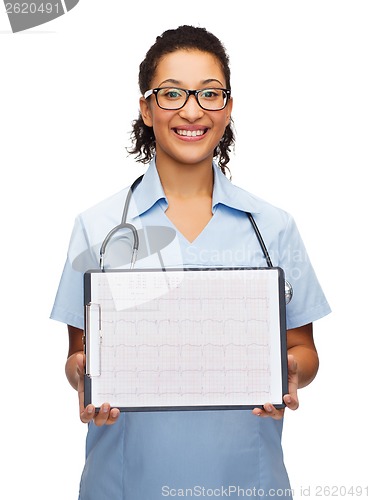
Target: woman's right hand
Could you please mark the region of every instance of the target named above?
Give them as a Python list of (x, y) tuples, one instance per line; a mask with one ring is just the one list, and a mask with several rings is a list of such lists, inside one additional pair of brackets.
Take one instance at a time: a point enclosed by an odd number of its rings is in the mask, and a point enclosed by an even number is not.
[(92, 421), (98, 426), (111, 425), (117, 422), (121, 412), (116, 408), (111, 408), (109, 403), (104, 403), (100, 408), (98, 412), (96, 413), (94, 405), (90, 404), (85, 407), (84, 404), (84, 375), (85, 371), (84, 369), (85, 357), (83, 353), (76, 353), (75, 357), (76, 361), (76, 367), (78, 378), (77, 388), (79, 401), (79, 408), (80, 418), (83, 423), (88, 423)]
[(85, 361), (83, 337), (84, 333), (82, 329), (69, 325), (68, 324), (69, 344), (68, 357), (66, 363), (65, 370), (67, 378), (73, 388), (78, 391), (79, 405), (79, 411), (81, 422), (88, 423), (92, 421), (98, 426), (114, 424), (119, 418), (121, 412), (116, 408), (111, 408), (108, 403), (104, 403), (97, 413), (93, 405), (84, 406), (84, 383)]

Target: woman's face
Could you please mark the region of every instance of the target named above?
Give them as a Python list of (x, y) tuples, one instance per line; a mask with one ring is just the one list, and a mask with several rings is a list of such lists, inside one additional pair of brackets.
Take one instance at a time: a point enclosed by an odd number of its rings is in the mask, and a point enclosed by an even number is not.
[[(156, 141), (156, 152), (158, 164), (166, 165), (168, 162), (193, 165), (204, 163), (211, 164), (214, 150), (220, 141), (230, 120), (232, 105), (231, 98), (224, 109), (217, 111), (206, 111), (199, 106), (194, 96), (190, 96), (185, 106), (178, 110), (164, 110), (157, 105), (155, 96), (151, 95), (148, 99), (140, 98), (140, 105), (142, 116), (145, 124), (153, 128)], [(166, 87), (170, 86), (193, 90), (208, 88), (226, 88), (226, 82), (219, 61), (212, 54), (196, 50), (178, 50), (164, 56), (159, 62), (151, 84), (151, 88)]]

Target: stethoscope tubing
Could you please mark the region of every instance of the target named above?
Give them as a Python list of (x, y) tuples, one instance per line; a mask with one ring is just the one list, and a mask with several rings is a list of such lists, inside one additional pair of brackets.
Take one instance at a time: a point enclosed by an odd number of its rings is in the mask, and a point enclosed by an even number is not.
[[(138, 232), (135, 226), (127, 222), (128, 213), (131, 199), (134, 191), (143, 179), (143, 174), (133, 182), (128, 191), (124, 206), (120, 224), (111, 229), (103, 241), (100, 250), (100, 268), (103, 273), (104, 271), (104, 256), (107, 245), (115, 233), (123, 229), (128, 229), (132, 232), (133, 238), (132, 252), (130, 265), (130, 269), (133, 269), (135, 264), (139, 247), (139, 239)], [(261, 233), (251, 212), (245, 212), (253, 228), (262, 251), (268, 267), (272, 269), (273, 265), (270, 256)], [(293, 293), (293, 289), (290, 283), (285, 279), (285, 302), (288, 304), (292, 298)]]

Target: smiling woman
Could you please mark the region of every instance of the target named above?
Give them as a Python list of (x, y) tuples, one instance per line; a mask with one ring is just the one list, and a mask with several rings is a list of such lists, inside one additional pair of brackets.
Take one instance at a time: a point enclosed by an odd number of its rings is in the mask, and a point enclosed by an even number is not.
[[(140, 101), (141, 118), (146, 126), (153, 129), (153, 133), (156, 137), (156, 152), (158, 164), (173, 177), (183, 166), (194, 165), (201, 169), (210, 171), (210, 166), (215, 151), (230, 121), (232, 106), (232, 99), (227, 99), (230, 95), (226, 89), (226, 80), (220, 62), (213, 54), (197, 49), (184, 49), (167, 54), (160, 59), (150, 84), (152, 91), (146, 91)], [(170, 84), (179, 86), (169, 88)]]
[[(184, 26), (174, 30), (169, 30), (156, 40), (155, 44), (150, 48), (140, 66), (139, 79), (139, 87), (144, 99), (151, 98), (152, 93), (157, 97), (158, 88), (173, 86), (186, 92), (186, 100), (183, 105), (189, 101), (191, 93), (186, 89), (205, 90), (212, 88), (221, 89), (225, 91), (223, 106), (226, 106), (227, 102), (231, 95), (229, 58), (221, 42), (212, 34), (203, 29), (199, 32), (191, 26)], [(155, 137), (152, 125), (145, 124), (141, 112), (138, 118), (134, 123), (132, 136), (133, 142), (133, 149), (128, 151), (136, 155), (137, 159), (146, 163), (151, 160), (155, 152)], [(223, 173), (229, 161), (229, 155), (235, 140), (232, 125), (231, 115), (228, 123), (213, 153), (213, 157), (218, 158), (218, 163)], [(186, 59), (189, 51), (198, 51), (208, 57), (210, 62), (218, 74), (207, 74), (205, 67), (201, 68), (203, 77), (191, 85), (182, 84), (181, 74), (186, 82), (191, 74), (197, 75), (195, 64), (197, 64), (196, 60)], [(185, 60), (188, 64), (189, 73), (186, 75), (180, 59), (172, 57), (173, 61), (168, 58), (165, 62), (164, 69), (171, 64), (176, 64), (181, 73), (173, 74), (169, 73), (162, 78), (157, 72), (159, 68), (159, 64), (165, 56), (171, 56), (176, 50), (182, 52)], [(193, 94), (199, 103), (203, 107), (197, 94)], [(157, 105), (162, 107), (162, 103), (157, 98)], [(205, 109), (211, 109), (208, 105)]]
[[(128, 222), (146, 234), (159, 227), (172, 230), (173, 237), (156, 251), (139, 253), (136, 265), (142, 268), (238, 267), (259, 267), (266, 266), (254, 229), (247, 216), (252, 214), (261, 230), (274, 265), (283, 268), (285, 275), (292, 277), (293, 298), (287, 306), (288, 393), (283, 396), (285, 406), (294, 411), (298, 406), (298, 389), (310, 383), (317, 373), (318, 359), (312, 333), (312, 322), (330, 311), (292, 217), (287, 213), (235, 186), (224, 176), (234, 138), (231, 123), (232, 105), (229, 62), (223, 46), (215, 36), (202, 28), (182, 26), (163, 33), (149, 50), (140, 66), (140, 115), (133, 125), (133, 153), (139, 161), (150, 164), (141, 182), (133, 192)], [(282, 419), (284, 411), (268, 403), (251, 411), (239, 409), (204, 411), (193, 409), (186, 411), (120, 412), (107, 401), (96, 412), (92, 405), (84, 406), (84, 361), (82, 340), (84, 321), (83, 275), (94, 263), (99, 267), (99, 246), (113, 226), (119, 223), (129, 189), (127, 188), (77, 216), (67, 260), (51, 317), (69, 324), (70, 345), (66, 368), (67, 377), (79, 395), (81, 421), (91, 424), (88, 431), (86, 462), (81, 482), (80, 500), (160, 500), (163, 496), (202, 485), (213, 499), (221, 496), (221, 485), (237, 485), (228, 493), (231, 498), (239, 497), (241, 491), (260, 491), (262, 497), (281, 498), (281, 492), (290, 490), (281, 447)], [(144, 247), (151, 249), (150, 241), (144, 241)]]

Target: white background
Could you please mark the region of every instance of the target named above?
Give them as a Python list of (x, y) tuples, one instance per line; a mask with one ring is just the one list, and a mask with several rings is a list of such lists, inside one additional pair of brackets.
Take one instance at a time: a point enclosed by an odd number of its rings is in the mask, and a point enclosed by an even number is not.
[(296, 497), (315, 496), (317, 486), (336, 486), (336, 496), (343, 496), (342, 487), (369, 486), (371, 496), (370, 439), (371, 398), (370, 353), (371, 270), (370, 265), (371, 166), (372, 98), (372, 2), (356, 0), (326, 0), (175, 2), (138, 2), (82, 0), (70, 13), (38, 28), (12, 35), (4, 9), (0, 6), (0, 47), (1, 281), (2, 336), (1, 349), (1, 447), (2, 464), (1, 497), (8, 499), (64, 500), (77, 498), (78, 485), (84, 461), (85, 426), (79, 422), (76, 395), (65, 380), (64, 367), (67, 350), (66, 326), (49, 320), (75, 214), (126, 186), (144, 170), (126, 155), (132, 120), (137, 117), (138, 105), (137, 75), (139, 63), (160, 32), (184, 23), (205, 26), (223, 40), (231, 57), (237, 148), (230, 166), (235, 183), (293, 213), (333, 312), (315, 324), (315, 336), (322, 364), (317, 379), (300, 393), (301, 407), (296, 413), (287, 411), (283, 441), (286, 463)]

